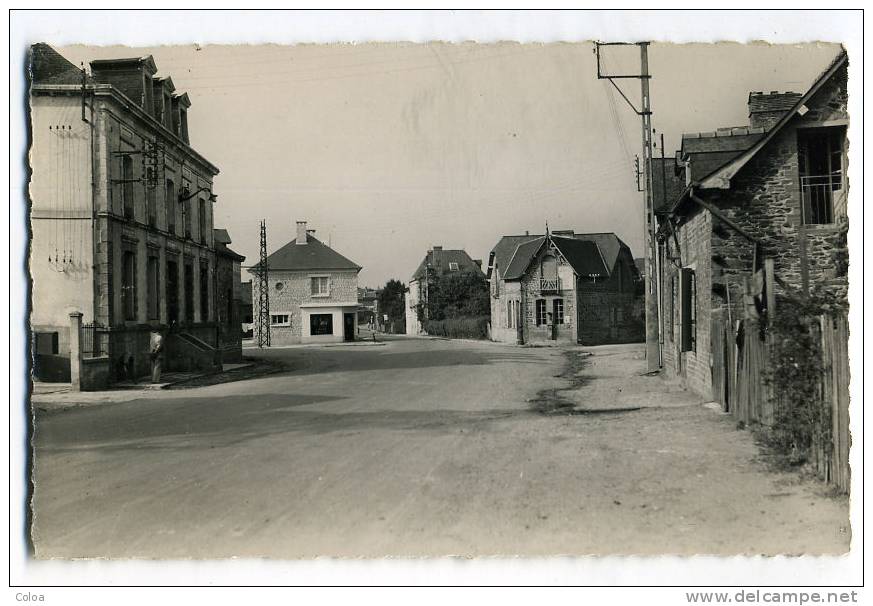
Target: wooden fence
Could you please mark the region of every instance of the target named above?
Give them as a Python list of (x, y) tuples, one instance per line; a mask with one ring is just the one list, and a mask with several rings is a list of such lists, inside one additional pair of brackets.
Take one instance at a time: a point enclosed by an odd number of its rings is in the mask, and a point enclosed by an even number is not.
[[(774, 425), (779, 399), (764, 379), (770, 360), (770, 335), (763, 325), (764, 320), (747, 315), (743, 319), (734, 321), (723, 318), (713, 318), (711, 326), (712, 368), (712, 394), (724, 410), (746, 425), (759, 424), (770, 427)], [(848, 492), (850, 484), (849, 455), (850, 440), (849, 427), (849, 400), (848, 323), (846, 313), (833, 316), (821, 316), (810, 328), (819, 340), (824, 372), (820, 378), (818, 390), (820, 405), (827, 408), (823, 417), (830, 425), (830, 431), (817, 431), (817, 435), (829, 435), (829, 439), (817, 440), (811, 450), (811, 462), (820, 478), (834, 485), (843, 492)]]

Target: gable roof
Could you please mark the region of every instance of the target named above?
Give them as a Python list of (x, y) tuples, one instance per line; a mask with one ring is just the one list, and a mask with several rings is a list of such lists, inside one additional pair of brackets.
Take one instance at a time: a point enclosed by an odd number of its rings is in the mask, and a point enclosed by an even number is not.
[(502, 236), (492, 251), (492, 261), (489, 265), (489, 273), (493, 266), (500, 268), (500, 271), (504, 273), (509, 266), (511, 260), (517, 249), (520, 244), (543, 237), (542, 235), (518, 235)]
[(551, 239), (561, 254), (573, 268), (577, 275), (585, 277), (594, 276), (607, 276), (611, 273), (604, 263), (604, 259), (598, 246), (594, 241), (572, 237), (552, 236)]
[(608, 273), (611, 274), (618, 259), (622, 246), (626, 246), (620, 238), (614, 233), (608, 232), (597, 233), (575, 234), (575, 238), (590, 241), (596, 244), (601, 254)]
[(678, 166), (675, 157), (667, 157), (665, 158), (653, 158), (653, 169), (652, 173), (653, 187), (653, 198), (654, 210), (658, 212), (667, 207), (685, 190), (685, 171)]
[[(30, 72), (33, 83), (42, 84), (63, 84), (82, 85), (83, 70), (68, 60), (46, 43), (36, 43), (31, 46), (30, 53)], [(93, 79), (86, 75), (86, 83), (93, 83)]]
[(798, 114), (798, 110), (809, 101), (838, 70), (847, 63), (847, 52), (843, 50), (813, 84), (810, 88), (776, 124), (760, 139), (754, 145), (738, 156), (713, 172), (700, 181), (698, 186), (702, 189), (725, 189), (730, 187), (730, 181), (737, 173), (743, 167), (753, 158)]
[(512, 257), (502, 274), (503, 280), (513, 280), (521, 278), (524, 274), (532, 261), (546, 240), (545, 236), (541, 236), (534, 239), (525, 241), (517, 245)]
[(412, 276), (411, 281), (419, 280), (424, 277), (429, 264), (432, 270), (438, 275), (442, 275), (451, 271), (450, 266), (451, 263), (457, 263), (458, 267), (458, 271), (467, 271), (482, 274), (481, 268), (468, 254), (464, 249), (437, 249), (432, 250), (427, 253)]
[[(309, 233), (306, 245), (296, 245), (296, 238), (283, 246), (267, 257), (266, 263), (269, 270), (308, 271), (317, 270), (350, 270), (361, 271), (361, 267), (321, 242)], [(260, 267), (260, 262), (251, 268), (256, 273)]]
[[(504, 280), (516, 280), (522, 278), (527, 271), (531, 263), (547, 241), (552, 242), (558, 251), (570, 265), (576, 274), (582, 276), (606, 276), (610, 273), (604, 262), (604, 257), (597, 243), (593, 240), (571, 236), (549, 235), (551, 236), (540, 236), (532, 240), (527, 240), (518, 245), (506, 270), (502, 276)], [(598, 236), (607, 234), (590, 234)]]

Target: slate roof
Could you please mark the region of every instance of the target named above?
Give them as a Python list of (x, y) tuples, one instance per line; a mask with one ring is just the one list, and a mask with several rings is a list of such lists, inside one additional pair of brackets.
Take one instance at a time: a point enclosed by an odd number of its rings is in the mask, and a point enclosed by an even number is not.
[(603, 257), (597, 244), (591, 240), (585, 240), (573, 237), (552, 236), (552, 241), (563, 256), (579, 276), (608, 276), (610, 272), (605, 265)]
[(679, 198), (685, 189), (685, 178), (684, 169), (677, 166), (675, 157), (653, 158), (653, 190), (654, 210), (658, 212), (666, 208), (670, 208), (673, 202)]
[(601, 232), (599, 233), (586, 233), (573, 235), (577, 239), (591, 241), (597, 246), (607, 270), (607, 274), (611, 274), (616, 263), (623, 244), (623, 243), (613, 232)]
[(412, 281), (419, 280), (425, 276), (425, 272), (430, 262), (432, 271), (438, 275), (442, 275), (450, 272), (450, 263), (458, 263), (458, 271), (464, 271), (482, 274), (481, 268), (468, 254), (464, 249), (434, 249), (426, 254), (411, 278)]
[(494, 248), (492, 252), (493, 258), (491, 263), (500, 269), (501, 274), (505, 273), (516, 250), (519, 245), (525, 242), (538, 239), (544, 236), (540, 235), (521, 235), (503, 236)]
[(725, 182), (729, 182), (737, 172), (762, 150), (766, 144), (779, 134), (786, 125), (797, 115), (801, 106), (808, 102), (811, 97), (847, 63), (848, 59), (847, 53), (844, 49), (819, 76), (806, 93), (805, 92), (771, 129), (751, 146), (723, 165), (701, 176), (706, 178), (694, 180), (700, 182), (700, 187), (704, 189), (716, 187), (723, 187)]
[(692, 181), (704, 177), (738, 156), (751, 147), (766, 135), (763, 128), (733, 127), (712, 132), (702, 133), (689, 133), (683, 134), (680, 154), (685, 159), (690, 160), (690, 168)]
[[(594, 238), (571, 236), (552, 235), (548, 237), (578, 275), (583, 276), (607, 276), (610, 272), (605, 263), (603, 254), (596, 240), (600, 240), (607, 248), (611, 248), (611, 243), (607, 234), (581, 234), (581, 236), (594, 236)], [(546, 241), (546, 236), (541, 236), (526, 240), (517, 246), (507, 268), (502, 274), (502, 278), (506, 280), (517, 280), (524, 276), (534, 258)], [(616, 249), (615, 258), (619, 254)]]
[[(309, 233), (306, 245), (297, 245), (295, 239), (283, 246), (267, 257), (267, 266), (269, 270), (309, 271), (316, 270), (353, 270), (360, 271), (362, 267), (340, 254), (317, 239)], [(251, 270), (256, 271), (261, 267), (259, 262)]]
[[(82, 85), (82, 70), (47, 44), (43, 43), (36, 43), (31, 46), (30, 61), (30, 72), (32, 80), (35, 84), (65, 84)], [(94, 82), (89, 75), (86, 79), (86, 83), (90, 84)]]
[(533, 259), (545, 241), (545, 236), (541, 236), (534, 239), (525, 241), (517, 245), (516, 249), (506, 269), (501, 272), (501, 277), (505, 280), (514, 280), (522, 277)]

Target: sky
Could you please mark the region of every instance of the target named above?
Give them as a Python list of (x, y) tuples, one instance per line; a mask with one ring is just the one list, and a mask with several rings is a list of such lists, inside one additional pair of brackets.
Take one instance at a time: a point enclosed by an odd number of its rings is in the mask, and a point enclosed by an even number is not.
[[(640, 119), (606, 80), (598, 80), (592, 43), (526, 44), (365, 44), (322, 45), (172, 46), (145, 48), (68, 46), (56, 49), (73, 62), (152, 54), (161, 75), (171, 75), (178, 92), (188, 92), (190, 145), (222, 170), (215, 180), (215, 226), (229, 229), (234, 249), (248, 258), (244, 265), (257, 263), (260, 219), (267, 220), (268, 253), (295, 238), (295, 221), (306, 220), (317, 237), (363, 267), (358, 284), (375, 287), (394, 277), (406, 283), (430, 247), (462, 248), (484, 264), (501, 235), (569, 228), (579, 232), (614, 232), (642, 257), (643, 196), (635, 187), (634, 156), (641, 153)], [(749, 91), (804, 91), (839, 52), (838, 45), (655, 44), (649, 47), (653, 127), (665, 136), (665, 153), (670, 157), (681, 142), (681, 134), (748, 124), (747, 99)], [(639, 48), (610, 47), (604, 54), (605, 68), (614, 73), (639, 73)], [(640, 82), (632, 79), (616, 81), (639, 108)]]

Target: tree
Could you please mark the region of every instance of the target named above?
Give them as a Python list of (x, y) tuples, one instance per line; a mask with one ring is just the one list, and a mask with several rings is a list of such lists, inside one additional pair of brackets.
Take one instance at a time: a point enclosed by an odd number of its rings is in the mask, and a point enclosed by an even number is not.
[[(377, 296), (379, 315), (388, 315), (388, 323), (394, 323), (395, 331), (405, 329), (405, 293), (409, 290), (400, 280), (390, 279), (378, 292)], [(379, 319), (384, 321), (384, 317)]]
[(443, 320), (448, 318), (471, 317), (480, 317), (490, 315), (490, 296), (488, 283), (481, 275), (475, 272), (461, 272), (439, 275), (433, 275), (429, 277), (427, 289), (427, 302), (419, 306), (419, 318), (423, 320), (426, 311), (427, 319), (434, 320)]

